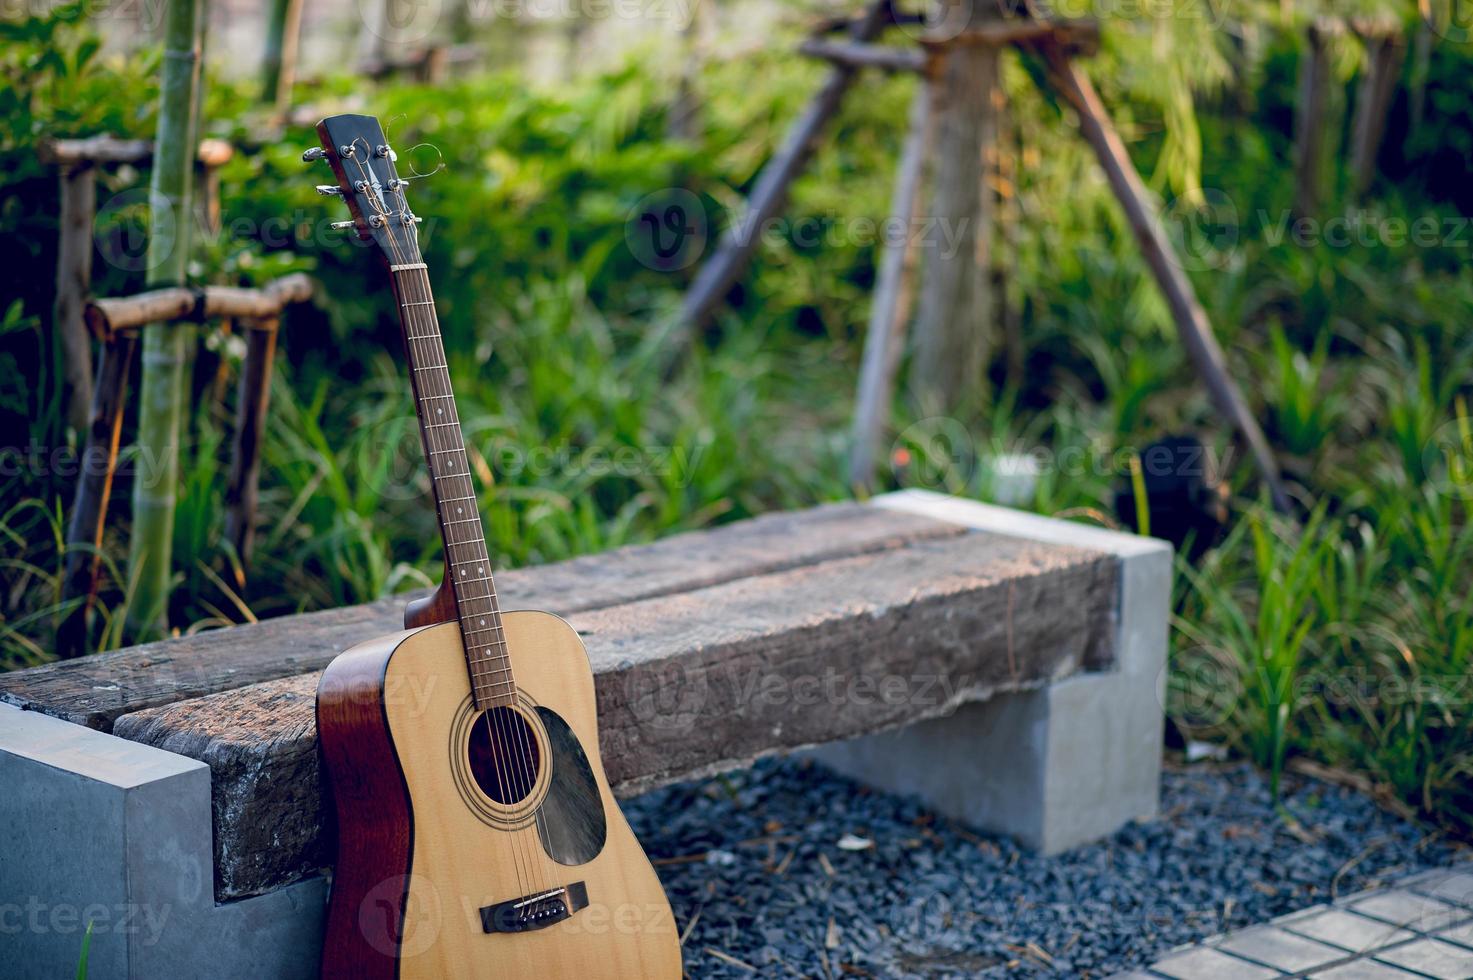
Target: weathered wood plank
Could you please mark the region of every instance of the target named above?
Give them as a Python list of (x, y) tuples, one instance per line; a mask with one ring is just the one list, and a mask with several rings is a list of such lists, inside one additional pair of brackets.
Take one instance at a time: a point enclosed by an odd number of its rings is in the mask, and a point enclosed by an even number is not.
[[(612, 784), (625, 795), (687, 777), (741, 766), (766, 753), (879, 731), (947, 713), (962, 702), (1027, 688), (1110, 661), (1118, 582), (1115, 558), (1094, 552), (974, 532), (963, 537), (919, 540), (899, 549), (828, 561), (574, 614), (569, 620), (585, 637), (597, 683), (603, 756)], [(316, 673), (254, 685), (119, 717), (113, 733), (205, 761), (212, 768), (218, 899), (267, 891), (325, 866), (332, 851), (317, 769), (313, 708)]]
[[(338, 652), (358, 642), (402, 628), (403, 607), (410, 594), (374, 603), (283, 618), (137, 646), (120, 651), (0, 675), (0, 700), (106, 731), (119, 714), (323, 668)], [(566, 614), (715, 584), (834, 558), (892, 549), (913, 540), (958, 535), (964, 530), (954, 525), (852, 503), (770, 515), (717, 528), (674, 536), (658, 542), (550, 565), (498, 573), (497, 584), (506, 608), (536, 608)]]

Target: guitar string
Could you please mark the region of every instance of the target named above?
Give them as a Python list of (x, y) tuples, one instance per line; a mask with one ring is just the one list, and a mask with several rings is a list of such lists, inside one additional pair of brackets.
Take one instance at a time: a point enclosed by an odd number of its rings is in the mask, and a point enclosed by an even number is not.
[[(483, 719), (486, 723), (488, 741), (492, 741), (497, 770), (498, 786), (504, 797), (513, 802), (525, 798), (535, 785), (536, 762), (531, 746), (528, 740), (527, 723), (521, 719), (517, 706), (508, 708), (508, 713), (516, 715), (516, 722), (506, 721), (504, 725), (501, 712), (497, 712), (496, 735), (493, 740), (490, 717), (496, 706), (483, 712)], [(451, 424), (459, 427), (458, 415), (449, 385), (448, 360), (444, 355), (443, 345), (434, 342), (439, 335), (438, 327), (434, 317), (427, 270), (419, 267), (420, 277), (423, 281), (421, 295), (410, 298), (410, 287), (414, 280), (400, 276), (405, 288), (398, 292), (407, 298), (407, 303), (401, 303), (401, 312), (406, 328), (406, 337), (411, 347), (411, 353), (418, 359), (419, 353), (415, 345), (421, 343), (428, 347), (431, 362), (438, 346), (439, 364), (428, 364), (421, 367), (432, 372), (425, 389), (434, 390), (437, 378), (433, 371), (437, 370), (444, 371), (444, 390), (436, 393), (451, 404), (452, 412)], [(408, 257), (403, 251), (398, 239), (398, 232), (393, 223), (394, 214), (376, 196), (374, 183), (361, 160), (354, 160), (365, 181), (366, 197), (385, 224), (391, 248), (401, 264), (410, 264), (401, 261)], [(483, 571), (483, 566), (478, 566), (481, 577), (472, 581), (480, 581), (488, 595), (473, 598), (484, 599), (489, 606), (502, 657), (505, 662), (504, 670), (509, 675), (503, 682), (516, 691), (506, 650), (504, 634), (490, 574)], [(525, 852), (521, 857), (529, 862), (528, 875), (535, 883), (539, 864), (544, 872), (544, 891), (546, 887), (545, 871), (548, 862), (540, 841), (534, 842), (519, 841), (524, 845), (523, 850), (529, 850), (542, 860), (533, 862)], [(464, 542), (455, 542), (449, 529), (455, 525), (447, 525), (445, 529), (447, 550), (458, 544), (470, 544), (480, 540), (482, 555), (478, 558), (471, 558), (489, 564), (489, 555), (485, 552), (483, 531)], [(430, 459), (426, 462), (433, 479), (443, 479), (443, 473), (437, 473), (435, 465), (435, 429), (425, 427), (426, 444), (431, 450)], [(514, 725), (519, 739), (522, 756), (519, 768), (512, 768), (511, 739), (506, 729)], [(473, 700), (476, 695), (476, 643), (467, 637), (466, 641), (471, 651), (471, 674)], [(452, 575), (452, 587), (457, 597), (457, 613), (460, 618), (463, 632), (467, 626), (459, 608), (459, 592)], [(464, 456), (463, 440), (460, 446), (455, 446), (453, 444), (437, 451), (453, 455), (457, 450)], [(415, 335), (411, 329), (416, 320), (429, 329), (426, 333)], [(466, 520), (475, 524), (477, 530), (481, 531), (478, 508), (473, 508), (473, 518)], [(517, 855), (516, 845), (521, 834), (512, 830), (514, 860)], [(408, 208), (400, 191), (403, 210), (396, 215), (402, 219)], [(534, 811), (534, 822), (540, 830), (542, 826), (540, 813)], [(521, 881), (521, 865), (516, 861), (520, 889), (527, 887)], [(462, 475), (466, 481), (468, 490), (474, 490), (469, 480), (469, 473), (463, 470)], [(417, 249), (417, 228), (405, 223), (416, 239), (414, 243)], [(416, 318), (415, 311), (421, 308), (427, 311)], [(512, 788), (516, 794), (515, 799), (506, 791)], [(469, 493), (463, 496), (473, 500), (475, 494)], [(508, 770), (503, 777), (503, 769)], [(416, 387), (419, 379), (415, 377)]]

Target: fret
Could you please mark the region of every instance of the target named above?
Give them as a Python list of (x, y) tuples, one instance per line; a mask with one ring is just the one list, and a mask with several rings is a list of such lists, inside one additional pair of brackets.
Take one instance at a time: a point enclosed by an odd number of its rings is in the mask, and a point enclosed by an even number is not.
[(483, 676), (492, 673), (510, 672), (510, 665), (503, 665), (475, 672), (479, 676)]
[(467, 452), (451, 385), (450, 373), (424, 262), (392, 266), (402, 334), (406, 342), (409, 373), (414, 382), (416, 403), (450, 581), (454, 596), (475, 703), (482, 708), (514, 698), (516, 689), (487, 548)]

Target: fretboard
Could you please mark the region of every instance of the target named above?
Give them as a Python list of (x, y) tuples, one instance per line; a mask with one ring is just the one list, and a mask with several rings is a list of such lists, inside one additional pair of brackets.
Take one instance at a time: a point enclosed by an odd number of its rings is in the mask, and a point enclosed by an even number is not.
[(390, 266), (405, 343), (414, 396), (445, 552), (445, 561), (459, 617), (474, 700), (478, 709), (515, 702), (516, 692), (476, 496), (425, 264), (417, 262)]

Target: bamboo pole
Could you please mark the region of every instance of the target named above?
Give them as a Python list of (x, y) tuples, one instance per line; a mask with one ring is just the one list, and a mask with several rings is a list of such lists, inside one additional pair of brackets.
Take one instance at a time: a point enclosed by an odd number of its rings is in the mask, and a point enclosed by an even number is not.
[[(837, 110), (858, 70), (848, 64), (834, 64), (825, 83), (789, 131), (781, 147), (761, 172), (741, 220), (724, 234), (715, 254), (702, 266), (683, 301), (680, 321), (687, 332), (705, 324), (747, 265), (760, 240), (760, 229), (782, 208), (790, 184), (804, 169), (821, 132)], [(874, 0), (851, 30), (850, 41), (863, 43), (875, 39), (890, 19), (890, 0)]]
[[(172, 543), (185, 383), (184, 376), (194, 330), (185, 324), (159, 324), (144, 336), (138, 443), (147, 464), (134, 484), (132, 533), (130, 538), (129, 575), (136, 584), (128, 612), (133, 633), (146, 637), (163, 632), (167, 625), (167, 606), (172, 576)], [(155, 157), (150, 186), (151, 211), (146, 282), (150, 285), (172, 285), (184, 282), (189, 248), (196, 95), (200, 82), (203, 15), (203, 0), (176, 0), (167, 7), (164, 59)]]
[(225, 534), (234, 547), (240, 563), (237, 587), (244, 587), (244, 569), (249, 564), (254, 539), (260, 465), (261, 447), (266, 420), (279, 320), (275, 316), (240, 322), (246, 333), (247, 351), (240, 379), (232, 463), (227, 484)]
[(271, 0), (269, 19), (266, 31), (261, 83), (261, 101), (272, 104), (279, 113), (287, 110), (291, 104), (299, 42), (302, 0)]
[(87, 621), (96, 593), (105, 523), (116, 469), (122, 421), (129, 374), (138, 344), (138, 330), (130, 329), (104, 336), (77, 485), (68, 521), (62, 600), (78, 600), (58, 625), (57, 653), (66, 660), (87, 653)]
[(1059, 48), (1040, 44), (1054, 86), (1078, 113), (1080, 131), (1094, 151), (1131, 226), (1146, 261), (1166, 299), (1181, 340), (1219, 410), (1245, 439), (1277, 510), (1287, 514), (1291, 507), (1272, 450), (1228, 371), (1225, 357), (1188, 279), (1171, 254), (1172, 247), (1146, 189), (1089, 78)]
[(92, 397), (92, 346), (81, 314), (90, 287), (93, 247), (92, 236), (96, 202), (96, 174), (93, 165), (82, 163), (62, 166), (60, 178), (59, 244), (53, 326), (63, 349), (63, 373), (67, 388), (67, 414), (70, 424), (80, 432), (87, 428)]
[(914, 253), (914, 218), (919, 202), (927, 149), (932, 131), (931, 94), (927, 86), (918, 86), (911, 108), (908, 133), (897, 172), (891, 211), (893, 216), (904, 223), (904, 235), (899, 241), (887, 237), (879, 266), (867, 332), (852, 428), (848, 478), (851, 487), (869, 489), (873, 487), (877, 451), (883, 431), (888, 426), (894, 386), (908, 316), (907, 261)]

